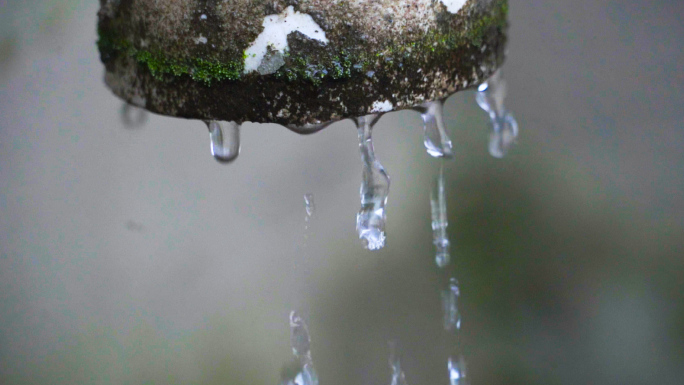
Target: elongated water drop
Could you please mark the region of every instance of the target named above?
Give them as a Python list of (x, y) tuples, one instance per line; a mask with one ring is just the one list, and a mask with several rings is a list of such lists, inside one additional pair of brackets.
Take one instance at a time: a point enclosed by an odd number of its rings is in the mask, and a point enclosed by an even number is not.
[(211, 152), (215, 159), (222, 163), (229, 163), (233, 161), (238, 157), (240, 149), (240, 125), (234, 122), (216, 121), (206, 121), (210, 135)]
[(435, 261), (438, 267), (442, 268), (448, 265), (450, 261), (450, 244), (447, 231), (448, 224), (443, 167), (441, 164), (439, 173), (431, 194), (431, 208), (433, 239), (433, 243), (435, 246)]
[(459, 284), (456, 278), (451, 278), (447, 289), (442, 294), (442, 300), (444, 316), (444, 328), (448, 331), (456, 331), (460, 330), (461, 324), (461, 315), (458, 308), (459, 304), (458, 302), (460, 295), (460, 291)]
[(391, 385), (407, 385), (404, 372), (401, 367), (401, 363), (398, 355), (395, 341), (389, 341), (390, 352), (390, 356), (389, 361), (390, 367), (392, 371), (391, 378)]
[(360, 150), (363, 163), (362, 182), (360, 189), (361, 208), (357, 216), (357, 232), (365, 247), (370, 250), (377, 250), (385, 246), (385, 225), (386, 221), (385, 206), (389, 192), (390, 180), (383, 167), (375, 158), (372, 140), (372, 127), (380, 116), (374, 115), (356, 118)]
[(446, 132), (446, 127), (443, 115), (443, 100), (439, 100), (425, 103), (419, 108), (424, 124), (424, 144), (428, 154), (434, 157), (444, 157), (449, 158), (453, 157), (452, 143)]
[(307, 325), (299, 315), (294, 310), (290, 314), (290, 319), (291, 345), (293, 353), (297, 360), (294, 366), (290, 365), (286, 366), (282, 374), (282, 378), (281, 385), (318, 385), (318, 378), (313, 363), (310, 350), (311, 343)]
[(495, 157), (500, 158), (504, 157), (514, 142), (518, 134), (518, 126), (516, 121), (512, 114), (505, 109), (504, 102), (506, 94), (506, 84), (501, 75), (501, 70), (497, 70), (492, 77), (478, 87), (476, 98), (478, 105), (489, 114), (492, 126), (492, 131), (490, 135), (489, 150), (490, 154)]
[(141, 128), (147, 122), (149, 115), (147, 111), (142, 108), (133, 105), (128, 103), (124, 103), (121, 109), (121, 120), (125, 127), (129, 129), (134, 129)]
[(448, 363), (447, 363), (450, 382), (450, 385), (467, 385), (466, 370), (465, 360), (464, 362), (463, 356), (459, 356), (457, 360), (449, 356)]
[(312, 216), (315, 210), (314, 198), (313, 194), (309, 193), (308, 193), (304, 195), (305, 208), (306, 212), (308, 218)]

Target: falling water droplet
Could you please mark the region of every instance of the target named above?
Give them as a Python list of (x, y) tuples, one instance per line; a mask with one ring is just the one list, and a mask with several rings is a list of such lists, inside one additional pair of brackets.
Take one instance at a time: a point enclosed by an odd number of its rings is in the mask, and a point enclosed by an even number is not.
[(433, 243), (435, 246), (435, 260), (438, 267), (442, 268), (448, 265), (450, 261), (450, 244), (447, 231), (448, 223), (443, 168), (442, 164), (431, 195), (431, 209), (433, 237)]
[(424, 124), (424, 144), (428, 154), (434, 157), (444, 157), (449, 158), (453, 157), (452, 143), (446, 132), (446, 127), (443, 115), (443, 100), (438, 100), (423, 104), (418, 110), (421, 114)]
[(455, 360), (451, 357), (449, 357), (447, 365), (448, 365), (448, 370), (450, 382), (450, 385), (467, 385), (466, 370), (466, 366), (462, 355), (457, 360)]
[(318, 385), (318, 378), (313, 363), (310, 350), (310, 338), (307, 325), (299, 315), (293, 310), (290, 314), (291, 345), (293, 353), (298, 360), (301, 369), (293, 378), (285, 379), (282, 383), (288, 385)]
[(209, 130), (210, 136), (211, 152), (215, 159), (222, 163), (229, 163), (233, 161), (238, 157), (240, 149), (240, 125), (234, 122), (216, 121), (209, 121), (204, 123), (206, 123)]
[(315, 210), (314, 198), (313, 194), (309, 193), (308, 193), (304, 195), (305, 209), (306, 209), (307, 217), (308, 218), (312, 216)]
[(121, 109), (121, 120), (124, 126), (129, 129), (134, 129), (141, 128), (147, 122), (149, 115), (147, 111), (143, 109), (128, 103), (124, 103)]
[(389, 341), (390, 354), (389, 363), (392, 371), (391, 378), (391, 385), (407, 385), (404, 372), (401, 367), (401, 363), (398, 354), (397, 355), (396, 341)]
[(490, 154), (497, 158), (501, 158), (505, 156), (514, 142), (518, 134), (518, 126), (516, 121), (512, 114), (505, 109), (504, 102), (506, 94), (506, 84), (501, 75), (501, 70), (497, 70), (493, 76), (479, 86), (476, 98), (478, 105), (489, 114), (492, 126), (492, 132), (490, 136), (489, 149)]
[(450, 278), (448, 289), (442, 292), (442, 300), (444, 315), (444, 328), (448, 331), (456, 331), (460, 330), (461, 324), (461, 316), (458, 307), (458, 301), (460, 294), (459, 282), (455, 278)]
[(365, 247), (370, 250), (378, 250), (385, 246), (385, 225), (386, 221), (385, 206), (389, 191), (390, 181), (388, 175), (380, 163), (375, 158), (372, 140), (372, 127), (379, 118), (378, 114), (356, 118), (361, 156), (363, 161), (363, 172), (362, 183), (360, 188), (361, 208), (357, 216), (357, 232)]

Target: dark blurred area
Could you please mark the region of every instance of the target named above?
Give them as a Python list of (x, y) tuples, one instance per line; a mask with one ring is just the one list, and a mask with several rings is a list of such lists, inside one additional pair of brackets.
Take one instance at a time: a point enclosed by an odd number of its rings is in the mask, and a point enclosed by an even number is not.
[[(313, 136), (301, 137), (274, 125), (246, 126), (240, 160), (229, 166), (214, 164), (203, 123), (151, 116), (142, 129), (126, 130), (120, 120), (121, 103), (105, 88), (95, 44), (96, 2), (0, 2), (0, 384), (48, 383), (180, 383), (277, 384), (282, 367), (292, 360), (287, 316), (292, 308), (301, 309), (310, 327), (313, 358), (321, 384), (390, 384), (387, 341), (397, 339), (408, 384), (447, 384), (446, 359), (454, 343), (444, 335), (439, 294), (452, 274), (461, 281), (462, 346), (471, 384), (680, 384), (684, 372), (684, 3), (673, 1), (577, 1), (510, 1), (510, 41), (504, 75), (508, 85), (507, 105), (517, 118), (521, 131), (517, 145), (503, 161), (487, 155), (487, 116), (475, 105), (473, 91), (453, 95), (444, 107), (456, 158), (445, 163), (452, 261), (446, 272), (435, 267), (430, 222), (430, 187), (441, 163), (424, 153), (420, 117), (404, 111), (383, 116), (374, 135), (377, 156), (392, 177), (388, 210), (388, 247), (374, 254), (363, 250), (354, 230), (361, 167), (352, 123), (340, 122)], [(305, 231), (303, 194), (314, 193), (317, 210)]]

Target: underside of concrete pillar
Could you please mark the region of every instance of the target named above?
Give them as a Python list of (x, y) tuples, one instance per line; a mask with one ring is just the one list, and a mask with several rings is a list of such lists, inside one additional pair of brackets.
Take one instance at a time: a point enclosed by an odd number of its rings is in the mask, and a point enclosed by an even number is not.
[(502, 64), (506, 35), (507, 0), (286, 0), (163, 0), (101, 0), (98, 28), (101, 58), (106, 67), (105, 81), (115, 94), (130, 103), (164, 115), (206, 120), (274, 122), (286, 125), (314, 125), (346, 118), (413, 107), (477, 85), (489, 76)]

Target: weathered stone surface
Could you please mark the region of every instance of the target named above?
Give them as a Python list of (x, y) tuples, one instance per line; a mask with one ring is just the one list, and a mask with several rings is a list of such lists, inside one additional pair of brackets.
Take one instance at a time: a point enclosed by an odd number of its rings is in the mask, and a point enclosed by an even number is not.
[(503, 60), (507, 9), (507, 0), (360, 0), (352, 1), (330, 0), (101, 0), (98, 29), (101, 57), (106, 67), (106, 84), (122, 99), (156, 113), (193, 119), (269, 122), (293, 125), (314, 124), (372, 113), (407, 108), (477, 85), (496, 70)]

